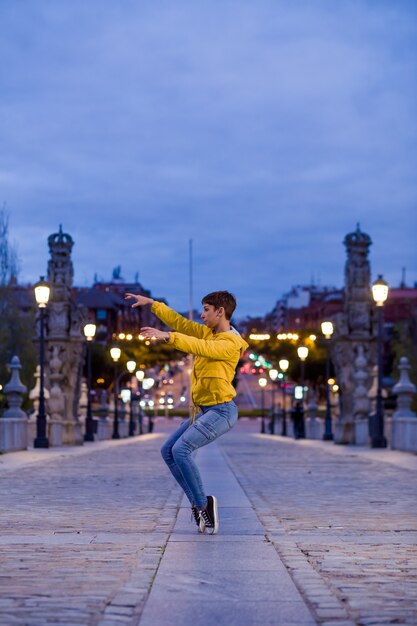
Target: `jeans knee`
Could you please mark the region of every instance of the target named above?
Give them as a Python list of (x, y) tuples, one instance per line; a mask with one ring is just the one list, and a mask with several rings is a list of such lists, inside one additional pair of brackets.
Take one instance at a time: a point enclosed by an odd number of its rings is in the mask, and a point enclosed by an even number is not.
[(161, 447), (160, 452), (162, 457), (165, 462), (167, 462), (172, 459), (172, 447), (166, 443)]
[(185, 450), (184, 447), (181, 442), (177, 441), (174, 445), (171, 450), (172, 456), (176, 462), (184, 457)]

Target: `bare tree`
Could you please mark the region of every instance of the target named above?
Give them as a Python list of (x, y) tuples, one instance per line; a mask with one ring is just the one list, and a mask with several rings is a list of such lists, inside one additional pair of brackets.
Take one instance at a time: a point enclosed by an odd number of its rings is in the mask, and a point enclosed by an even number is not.
[(4, 206), (0, 211), (0, 285), (5, 286), (17, 281), (18, 275), (20, 270), (20, 266), (16, 244), (10, 244), (9, 239), (9, 215)]
[[(13, 355), (18, 355), (22, 363), (22, 379), (30, 386), (33, 382), (33, 374), (35, 367), (35, 352), (33, 340), (35, 333), (35, 312), (22, 314), (17, 297), (18, 286), (17, 281), (20, 265), (18, 257), (16, 244), (10, 245), (9, 240), (9, 216), (4, 207), (0, 211), (0, 383), (4, 385), (9, 377), (7, 365)], [(0, 397), (0, 411), (4, 398)]]

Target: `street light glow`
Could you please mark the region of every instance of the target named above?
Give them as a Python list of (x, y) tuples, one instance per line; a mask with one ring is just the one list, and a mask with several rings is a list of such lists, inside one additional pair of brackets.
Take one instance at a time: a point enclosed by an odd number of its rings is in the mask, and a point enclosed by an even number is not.
[(36, 284), (34, 288), (35, 294), (35, 298), (39, 308), (45, 308), (48, 303), (50, 295), (50, 289), (49, 285), (45, 280), (43, 276), (41, 276), (40, 281)]
[(289, 361), (286, 359), (281, 359), (279, 362), (279, 368), (280, 368), (282, 372), (286, 372), (288, 370), (289, 366)]
[(137, 371), (136, 372), (136, 377), (139, 382), (143, 381), (145, 374), (144, 370), (139, 370)]
[(260, 379), (259, 377), (258, 383), (261, 388), (264, 388), (267, 384), (267, 379), (262, 377)]
[(133, 374), (133, 373), (136, 368), (136, 363), (134, 360), (130, 360), (126, 363), (126, 367), (129, 372), (129, 373)]
[(258, 341), (265, 341), (270, 339), (270, 334), (264, 333), (266, 334), (260, 334), (252, 333), (249, 335), (249, 339), (251, 340)]
[(278, 377), (278, 370), (274, 369), (269, 370), (269, 375), (272, 381), (275, 381)]
[(372, 295), (375, 302), (376, 306), (383, 306), (386, 300), (387, 300), (389, 288), (387, 283), (383, 279), (382, 275), (378, 275), (378, 277), (372, 285)]
[(305, 361), (308, 355), (309, 351), (309, 349), (305, 346), (299, 346), (297, 350), (298, 357), (299, 357), (301, 361)]
[(323, 321), (321, 324), (321, 330), (326, 339), (330, 339), (334, 331), (333, 323), (330, 321)]
[(91, 341), (94, 339), (96, 332), (96, 325), (93, 323), (88, 323), (86, 324), (85, 324), (83, 329), (85, 337), (86, 337), (87, 341)]
[(116, 362), (120, 359), (121, 353), (121, 349), (117, 347), (112, 347), (110, 350), (110, 355), (114, 362)]

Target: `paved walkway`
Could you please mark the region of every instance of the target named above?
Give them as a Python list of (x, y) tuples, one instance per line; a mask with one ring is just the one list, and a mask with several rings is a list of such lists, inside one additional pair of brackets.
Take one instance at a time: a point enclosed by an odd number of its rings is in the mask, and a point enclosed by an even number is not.
[(114, 626), (126, 625), (261, 626), (322, 624), (326, 626), (417, 624), (417, 562), (416, 531), (417, 457), (403, 453), (342, 447), (326, 442), (297, 441), (257, 434), (258, 425), (243, 419), (233, 431), (214, 444), (199, 451), (198, 459), (208, 490), (219, 495), (221, 526), (218, 536), (199, 535), (180, 492), (160, 460), (159, 447), (174, 423), (158, 420), (155, 434), (129, 440), (94, 443), (78, 448), (25, 452), (0, 456), (0, 625), (39, 626), (50, 624)]

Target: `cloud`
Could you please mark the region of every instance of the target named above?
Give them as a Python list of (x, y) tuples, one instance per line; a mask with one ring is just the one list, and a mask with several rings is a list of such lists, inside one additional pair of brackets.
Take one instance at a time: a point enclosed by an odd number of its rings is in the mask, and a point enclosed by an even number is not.
[(234, 2), (82, 2), (60, 3), (42, 0), (36, 3), (3, 3), (0, 8), (0, 54), (8, 67), (0, 76), (1, 101), (0, 106), (0, 200), (5, 200), (12, 214), (10, 229), (19, 243), (24, 279), (32, 280), (46, 270), (46, 237), (61, 224), (74, 236), (75, 279), (84, 285), (96, 272), (107, 277), (118, 263), (128, 279), (139, 269), (142, 282), (182, 309), (187, 301), (187, 239), (195, 239), (196, 291), (205, 292), (224, 283), (244, 299), (245, 312), (264, 312), (295, 282), (308, 282), (312, 274), (321, 275), (322, 281), (341, 285), (344, 260), (343, 237), (359, 221), (375, 241), (372, 260), (389, 279), (397, 281), (400, 266), (407, 265), (411, 279), (417, 280), (415, 255), (417, 131), (416, 43), (417, 8), (412, 2), (346, 3)]

